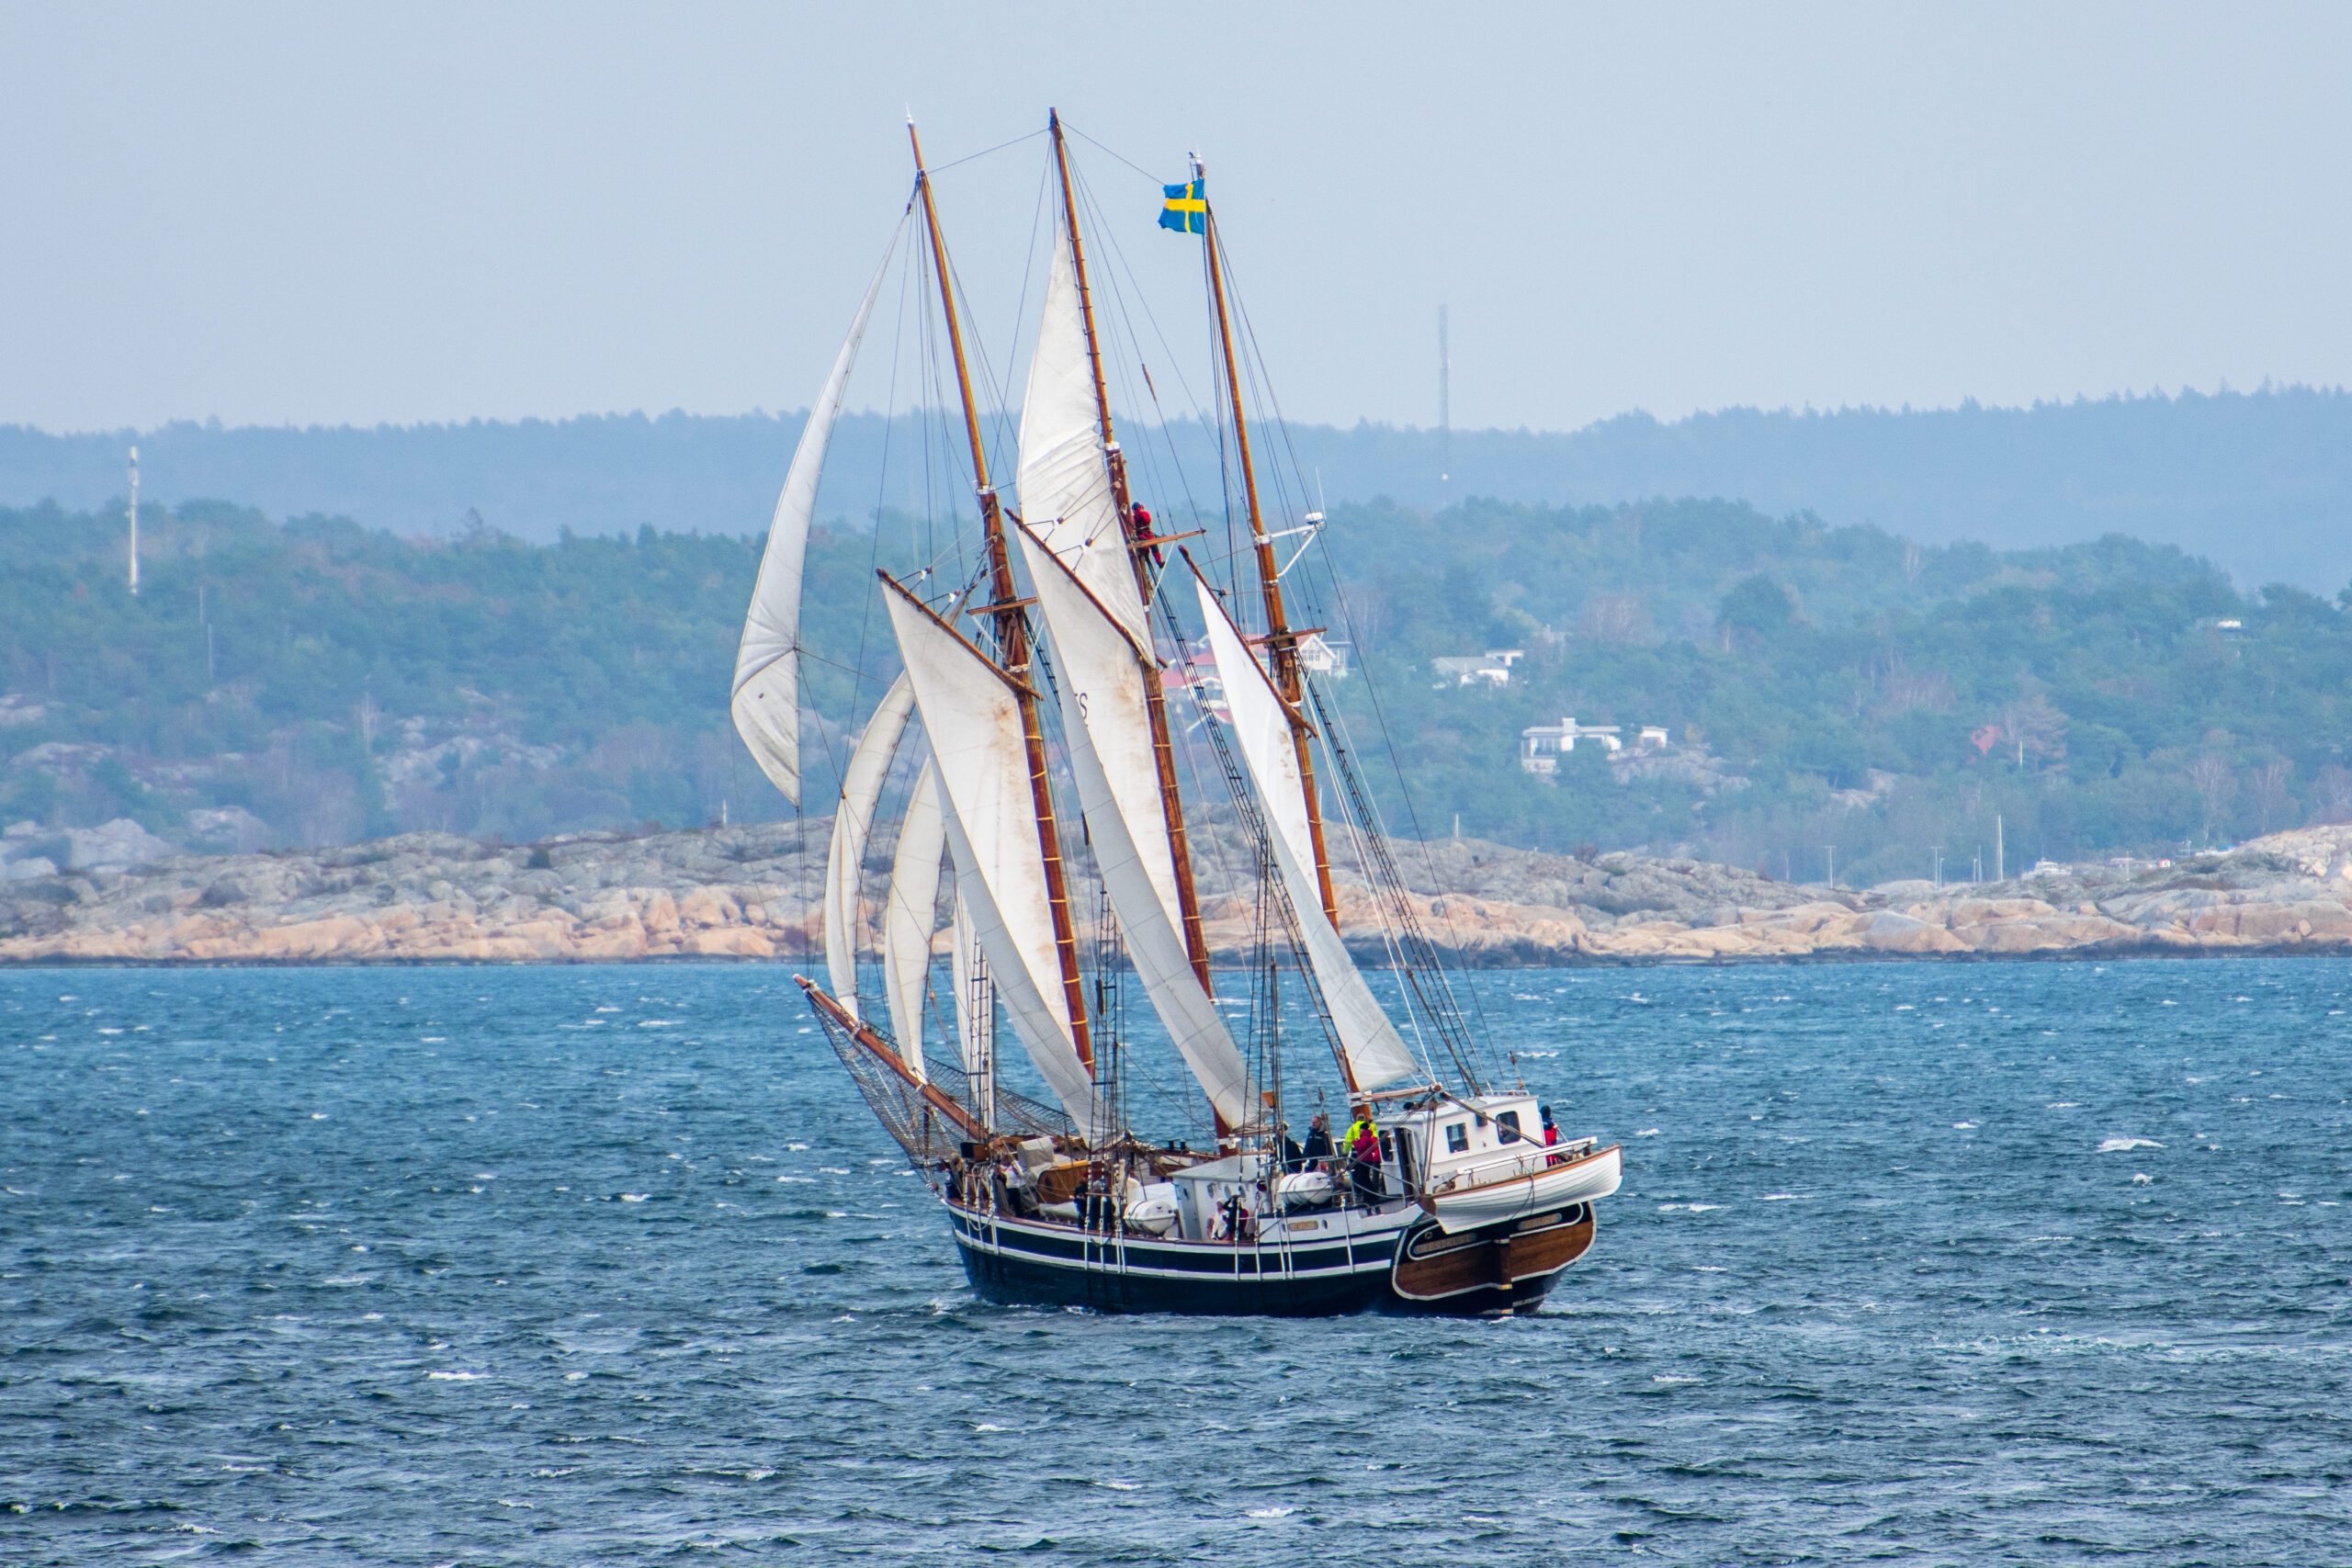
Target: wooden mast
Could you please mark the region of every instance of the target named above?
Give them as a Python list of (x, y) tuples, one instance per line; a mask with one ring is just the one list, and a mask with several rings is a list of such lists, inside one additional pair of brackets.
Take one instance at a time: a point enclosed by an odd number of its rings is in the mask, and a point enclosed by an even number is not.
[(965, 419), (988, 557), (998, 651), (1005, 671), (1015, 677), (1015, 696), (1022, 717), (1036, 826), (1075, 1054), (1091, 1074), (1093, 1068), (1091, 1032), (1067, 885), (1051, 797), (1046, 752), (1035, 693), (1028, 681), (1029, 646), (1026, 621), (1012, 575), (999, 501), (989, 478), (979, 421), (970, 382), (943, 239), (914, 123), (909, 120), (909, 133)]
[[(1204, 240), (1237, 445), (1267, 626), (1266, 645), (1277, 690), (1283, 699), (1300, 777), (1318, 889), (1324, 913), (1337, 931), (1339, 917), (1309, 742), (1310, 730), (1303, 715), (1304, 682), (1297, 653), (1297, 637), (1288, 628), (1275, 554), (1262, 521), (1222, 275), (1213, 206), (1206, 201), (1204, 167), (1197, 158), (1192, 167), (1203, 198)], [(1359, 1093), (1359, 1085), (1344, 1051), (1334, 1052), (1350, 1095)]]
[[(1116, 512), (1147, 618), (1155, 590), (1146, 553), (1153, 547), (1137, 543), (1132, 517), (1132, 502), (1123, 453), (1114, 431), (1062, 126), (1056, 110), (1049, 108), (1049, 121), (1095, 393), (1100, 430)], [(1181, 922), (1187, 953), (1204, 990), (1214, 996), (1209, 954), (1202, 924), (1163, 689), (1155, 660), (1145, 672), (1146, 701), (1167, 831), (1171, 850)]]

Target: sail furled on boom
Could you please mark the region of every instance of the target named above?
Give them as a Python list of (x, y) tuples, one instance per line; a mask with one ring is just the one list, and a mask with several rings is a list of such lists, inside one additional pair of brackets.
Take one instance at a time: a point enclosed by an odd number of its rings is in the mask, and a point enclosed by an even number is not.
[[(1227, 1125), (1238, 1127), (1250, 1120), (1248, 1067), (1188, 957), (1172, 892), (1154, 878), (1150, 850), (1164, 868), (1170, 853), (1145, 704), (1145, 682), (1158, 676), (1088, 590), (1028, 528), (1018, 533), (1026, 565), (1053, 644), (1066, 746), (1099, 872), (1138, 977), (1177, 1049)], [(1146, 798), (1131, 807), (1118, 788), (1121, 773), (1148, 785)]]
[(919, 705), (944, 790), (948, 842), (959, 872), (958, 886), (999, 995), (1025, 1050), (1070, 1117), (1091, 1137), (1097, 1126), (1093, 1077), (1078, 1054), (1067, 1004), (1021, 711), (1012, 679), (894, 582), (886, 595), (897, 642)]
[(828, 971), (833, 998), (854, 1017), (861, 1017), (856, 987), (856, 950), (859, 932), (858, 917), (864, 857), (884, 783), (916, 697), (904, 672), (888, 688), (860, 737), (845, 770), (830, 846), (825, 891), (825, 937)]
[(931, 951), (945, 835), (935, 761), (926, 761), (902, 817), (882, 928), (885, 993), (899, 1054), (916, 1077), (925, 1077), (922, 1043), (924, 998), (931, 965)]
[(777, 502), (741, 636), (730, 692), (730, 715), (743, 743), (767, 777), (796, 806), (800, 803), (801, 773), (798, 752), (798, 640), (805, 553), (824, 458), (843, 391), (890, 259), (905, 224), (903, 219), (863, 299), (822, 392), (810, 410)]
[(1368, 987), (1323, 908), (1316, 876), (1289, 709), (1221, 604), (1195, 570), (1194, 578), (1215, 662), (1223, 685), (1232, 727), (1270, 828), (1269, 846), (1358, 1089), (1372, 1089), (1408, 1076), (1428, 1077)]

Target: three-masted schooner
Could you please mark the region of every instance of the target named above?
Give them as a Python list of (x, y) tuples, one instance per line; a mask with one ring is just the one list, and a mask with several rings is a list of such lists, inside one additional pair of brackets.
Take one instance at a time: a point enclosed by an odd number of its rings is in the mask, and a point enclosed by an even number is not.
[[(830, 1042), (882, 1124), (933, 1183), (976, 1292), (997, 1302), (1214, 1314), (1336, 1314), (1377, 1307), (1464, 1313), (1531, 1310), (1594, 1239), (1596, 1202), (1619, 1188), (1621, 1151), (1590, 1139), (1551, 1144), (1525, 1086), (1499, 1087), (1396, 871), (1336, 715), (1301, 655), (1315, 629), (1291, 624), (1275, 542), (1321, 524), (1271, 531), (1261, 501), (1223, 254), (1200, 168), (1168, 191), (1161, 225), (1202, 236), (1221, 412), (1248, 535), (1228, 592), (1140, 520), (1114, 422), (1065, 126), (1048, 113), (1057, 223), (1019, 427), (1016, 515), (995, 490), (933, 185), (910, 123), (916, 181), (902, 224), (935, 284), (979, 517), (978, 567), (961, 584), (876, 573), (902, 666), (843, 767), (824, 885), (825, 984), (797, 976)], [(824, 451), (884, 275), (877, 271), (801, 437), (781, 493), (741, 645), (730, 708), (745, 743), (776, 786), (797, 804), (800, 573)], [(1253, 863), (1257, 943), (1247, 968), (1213, 970), (1164, 670), (1199, 663), (1175, 606), (1197, 609), (1224, 702), (1193, 722)], [(1128, 967), (1209, 1109), (1212, 1148), (1144, 1140), (1129, 1124), (1124, 1013)], [(1288, 974), (1295, 1005), (1329, 1041), (1352, 1126), (1332, 1152), (1312, 1154), (1286, 1136), (1280, 987)], [(905, 800), (879, 929), (882, 1022), (856, 986), (864, 865), (886, 781), (916, 718), (929, 754)], [(1401, 1031), (1343, 942), (1321, 778), (1330, 778), (1399, 983)], [(953, 869), (949, 1041), (924, 1047), (943, 861)], [(1052, 1098), (1031, 1098), (999, 1081), (1000, 1018)], [(1082, 836), (1072, 863), (1069, 796)]]

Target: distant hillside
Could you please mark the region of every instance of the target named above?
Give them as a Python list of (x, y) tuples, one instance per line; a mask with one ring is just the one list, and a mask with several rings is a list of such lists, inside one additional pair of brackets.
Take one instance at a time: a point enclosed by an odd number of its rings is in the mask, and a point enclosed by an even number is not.
[[(2081, 400), (2025, 409), (1863, 410), (1795, 413), (1732, 409), (1665, 423), (1635, 412), (1570, 433), (1438, 432), (1368, 425), (1295, 427), (1289, 434), (1300, 471), (1335, 503), (1385, 498), (1430, 513), (1470, 496), (1554, 505), (1600, 505), (1690, 496), (1746, 501), (1770, 514), (1808, 510), (1833, 525), (1871, 524), (1928, 545), (1974, 540), (2000, 548), (2085, 542), (2116, 532), (2211, 558), (2247, 590), (2276, 580), (2327, 594), (2352, 580), (2352, 399), (2340, 390), (2293, 389)], [(693, 417), (676, 413), (392, 428), (231, 429), (181, 423), (155, 431), (64, 435), (0, 426), (0, 504), (101, 508), (124, 495), (124, 447), (141, 445), (147, 496), (166, 503), (227, 495), (277, 516), (334, 513), (403, 536), (457, 533), (471, 513), (520, 538), (551, 543), (562, 526), (582, 534), (680, 531), (744, 533), (763, 525), (804, 416)], [(878, 505), (922, 511), (922, 440), (911, 421), (857, 414), (842, 423), (826, 478), (823, 513), (862, 527)], [(1214, 484), (1218, 457), (1211, 432), (1184, 424), (1126, 433), (1149, 499), (1180, 515), (1186, 506), (1174, 465)]]
[[(1709, 501), (1574, 509), (1479, 502), (1427, 517), (1399, 505), (1335, 506), (1324, 543), (1286, 579), (1301, 623), (1326, 625), (1353, 661), (1320, 723), (1354, 751), (1394, 832), (1470, 835), (1545, 851), (1650, 849), (1818, 878), (1833, 845), (1842, 878), (1917, 875), (2005, 842), (2009, 863), (2168, 853), (2307, 820), (2352, 820), (2352, 614), (2283, 585), (2248, 598), (2199, 558), (2124, 537), (2027, 550), (1921, 545), (1883, 531)], [(142, 593), (125, 592), (119, 520), (51, 506), (0, 512), (0, 826), (31, 823), (0, 850), (11, 863), (70, 853), (66, 831), (128, 817), (176, 843), (233, 849), (324, 844), (423, 828), (519, 841), (581, 828), (779, 819), (786, 808), (733, 739), (726, 690), (760, 540), (653, 530), (530, 545), (485, 527), (424, 543), (316, 515), (277, 525), (250, 508), (193, 502), (147, 515)], [(872, 568), (909, 569), (944, 543), (896, 513), (877, 533), (820, 532), (809, 557), (808, 767), (821, 816), (846, 742), (897, 662), (873, 602)], [(1589, 735), (1544, 778), (1521, 768), (1521, 731), (1567, 718), (1616, 730), (1622, 751)], [(1438, 663), (1517, 649), (1501, 684)], [(1213, 562), (1229, 549), (1221, 531), (1190, 547)]]

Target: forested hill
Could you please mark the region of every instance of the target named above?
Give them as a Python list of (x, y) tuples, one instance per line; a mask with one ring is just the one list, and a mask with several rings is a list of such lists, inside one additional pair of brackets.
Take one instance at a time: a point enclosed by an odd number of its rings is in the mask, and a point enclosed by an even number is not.
[[(2114, 531), (2208, 555), (2247, 589), (2275, 580), (2329, 593), (2352, 576), (2352, 400), (2339, 390), (2291, 389), (2079, 400), (2019, 409), (1772, 412), (1736, 408), (1665, 423), (1635, 412), (1570, 433), (1416, 430), (1371, 425), (1292, 429), (1299, 472), (1317, 478), (1334, 502), (1386, 498), (1431, 512), (1474, 495), (1530, 503), (1586, 505), (1690, 495), (1746, 501), (1772, 514), (1806, 509), (1835, 525), (1870, 523), (1928, 544), (1975, 539), (1999, 547), (2088, 541)], [(747, 532), (765, 523), (803, 416), (697, 417), (675, 413), (405, 427), (269, 429), (177, 423), (154, 431), (65, 435), (0, 426), (0, 504), (101, 508), (124, 495), (124, 447), (141, 446), (147, 496), (165, 502), (232, 495), (275, 515), (340, 514), (403, 536), (450, 536), (473, 513), (516, 537), (551, 543), (559, 533)], [(853, 414), (838, 429), (822, 498), (823, 513), (862, 526), (880, 504), (919, 510), (921, 434), (907, 421)], [(1216, 473), (1216, 439), (1198, 425), (1127, 429), (1139, 466), (1179, 457), (1191, 473)]]
[[(1395, 505), (1335, 507), (1325, 543), (1291, 578), (1300, 611), (1351, 642), (1351, 671), (1329, 687), (1395, 829), (1464, 832), (1543, 849), (1650, 847), (1818, 877), (1825, 845), (1853, 878), (1926, 874), (1934, 845), (1960, 866), (2001, 830), (2012, 860), (2165, 852), (2306, 820), (2352, 818), (2352, 618), (2333, 601), (2282, 586), (2244, 596), (2201, 560), (2123, 537), (2032, 551), (1917, 545), (1885, 532), (1718, 502), (1577, 509), (1477, 502), (1430, 515)], [(46, 507), (0, 512), (0, 824), (23, 823), (9, 855), (126, 814), (175, 842), (325, 844), (422, 826), (521, 840), (575, 829), (777, 818), (784, 806), (739, 748), (725, 714), (732, 652), (762, 547), (757, 537), (654, 531), (531, 545), (483, 527), (449, 541), (414, 542), (331, 517), (278, 522), (216, 502), (148, 513), (141, 594), (125, 591), (119, 517)], [(876, 535), (820, 531), (808, 562), (809, 797), (831, 799), (831, 762), (896, 665), (873, 603), (872, 568), (913, 566), (916, 525), (893, 515)], [(1589, 738), (1545, 779), (1521, 768), (1521, 731), (1567, 717), (1616, 729), (1623, 751)], [(1514, 649), (1502, 683), (1435, 662)], [(1345, 613), (1325, 573), (1343, 571)], [(1407, 789), (1385, 762), (1390, 738)]]

